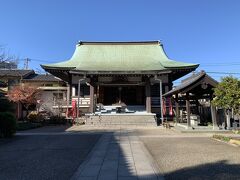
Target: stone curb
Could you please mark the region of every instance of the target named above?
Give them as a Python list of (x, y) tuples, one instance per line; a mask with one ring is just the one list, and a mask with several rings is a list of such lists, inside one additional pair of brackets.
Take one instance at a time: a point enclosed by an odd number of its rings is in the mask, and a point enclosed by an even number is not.
[(98, 141), (91, 150), (88, 154), (86, 158), (82, 164), (80, 164), (80, 165), (77, 169), (76, 171), (70, 179), (73, 180), (78, 180), (82, 171), (84, 170), (84, 168), (91, 158), (93, 153), (94, 153), (95, 149), (97, 148), (100, 143), (101, 145), (101, 142), (104, 136), (107, 136), (103, 134), (103, 136), (102, 134)]
[(235, 145), (240, 146), (240, 140), (232, 139), (228, 142)]
[(145, 154), (148, 158), (157, 177), (158, 180), (165, 180), (165, 179), (162, 172), (161, 172), (159, 167), (157, 163), (153, 158), (149, 151), (141, 140), (140, 141), (140, 145), (142, 146), (142, 150), (143, 150)]
[(230, 145), (235, 147), (239, 147), (240, 146), (232, 143), (229, 142), (231, 141), (228, 142), (220, 140), (215, 138), (210, 138), (215, 141), (216, 141)]

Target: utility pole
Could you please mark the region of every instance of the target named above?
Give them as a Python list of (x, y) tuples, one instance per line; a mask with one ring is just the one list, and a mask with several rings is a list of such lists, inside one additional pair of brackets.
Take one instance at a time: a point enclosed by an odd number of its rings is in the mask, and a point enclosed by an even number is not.
[(28, 58), (27, 57), (24, 61), (24, 69), (27, 70), (28, 70), (29, 64), (30, 61), (32, 61)]

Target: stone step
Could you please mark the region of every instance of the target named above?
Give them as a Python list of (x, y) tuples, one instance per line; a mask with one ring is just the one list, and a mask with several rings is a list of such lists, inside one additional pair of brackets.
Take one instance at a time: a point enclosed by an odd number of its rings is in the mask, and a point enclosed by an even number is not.
[(156, 126), (155, 115), (118, 115), (120, 116), (114, 115), (103, 115), (101, 116), (90, 116), (87, 118), (86, 119), (86, 124), (89, 125), (99, 126), (116, 125), (125, 125), (144, 126)]

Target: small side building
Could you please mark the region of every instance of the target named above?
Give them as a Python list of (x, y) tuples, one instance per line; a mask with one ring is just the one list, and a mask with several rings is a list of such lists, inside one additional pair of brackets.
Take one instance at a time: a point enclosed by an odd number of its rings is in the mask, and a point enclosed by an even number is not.
[(162, 95), (166, 98), (170, 97), (174, 100), (175, 104), (175, 115), (176, 121), (180, 126), (181, 124), (187, 128), (193, 128), (199, 125), (203, 125), (205, 126), (212, 122), (213, 129), (218, 129), (218, 128), (224, 120), (219, 119), (224, 116), (217, 116), (216, 106), (215, 108), (211, 103), (213, 98), (214, 88), (217, 88), (218, 82), (207, 74), (206, 72), (202, 71), (198, 73), (194, 73), (186, 79), (182, 80), (181, 84), (177, 86), (170, 91)]
[(31, 75), (27, 77), (22, 80), (22, 84), (25, 86), (31, 86), (38, 87), (39, 90), (41, 90), (40, 103), (39, 111), (43, 111), (50, 112), (53, 114), (57, 114), (62, 113), (65, 117), (66, 110), (67, 90), (66, 83), (60, 79), (50, 74), (31, 74)]
[[(53, 114), (66, 113), (66, 107), (64, 109), (64, 106), (66, 106), (67, 91), (66, 83), (60, 79), (53, 76), (54, 75), (48, 74), (36, 74), (34, 70), (7, 69), (0, 69), (0, 97), (2, 96), (4, 97), (7, 93), (10, 90), (15, 86), (21, 85), (24, 86), (31, 86), (36, 87), (41, 90), (41, 95), (39, 101), (42, 102), (38, 105), (40, 105), (39, 110), (41, 111), (45, 111), (49, 112)], [(24, 108), (25, 107), (18, 107), (20, 112), (16, 113), (17, 118), (21, 118), (21, 114), (25, 115)], [(24, 113), (19, 113), (23, 110)]]

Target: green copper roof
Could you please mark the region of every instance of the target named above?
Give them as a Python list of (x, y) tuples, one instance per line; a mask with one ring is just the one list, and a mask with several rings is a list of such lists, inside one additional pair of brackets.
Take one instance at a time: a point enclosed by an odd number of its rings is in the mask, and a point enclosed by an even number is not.
[(165, 53), (162, 46), (159, 41), (149, 41), (145, 42), (80, 42), (76, 47), (76, 49), (71, 59), (69, 60), (58, 63), (42, 65), (43, 69), (73, 69), (79, 71), (159, 71), (171, 69), (179, 69), (192, 68), (194, 69), (198, 67), (198, 64), (192, 64), (174, 61), (169, 59)]

